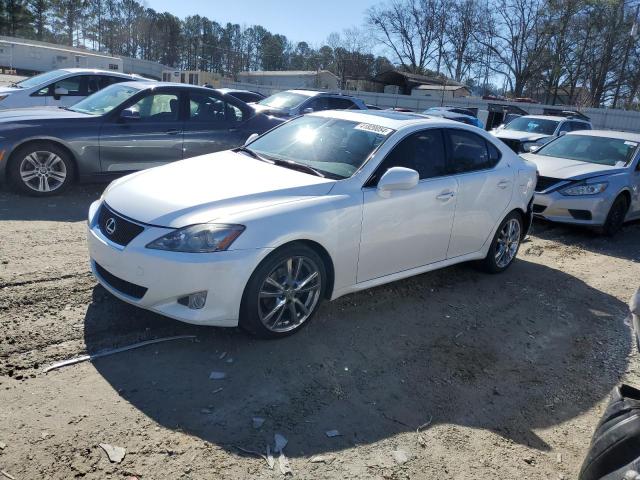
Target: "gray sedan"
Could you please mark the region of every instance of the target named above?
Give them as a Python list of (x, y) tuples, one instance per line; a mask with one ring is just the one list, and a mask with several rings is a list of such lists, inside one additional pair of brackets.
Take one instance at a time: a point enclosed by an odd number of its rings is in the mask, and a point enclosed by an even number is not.
[(59, 193), (75, 180), (91, 180), (111, 178), (115, 175), (148, 168), (199, 155), (240, 146), (253, 133), (262, 133), (283, 121), (258, 112), (250, 106), (233, 97), (208, 88), (172, 83), (144, 82), (125, 82), (110, 86), (90, 96), (69, 108), (50, 107), (15, 110), (0, 112), (0, 180), (7, 180), (24, 193), (41, 196)]
[(568, 133), (539, 148), (535, 152), (521, 155), (536, 164), (539, 174), (533, 208), (533, 214), (551, 221), (592, 226), (596, 227), (604, 234), (613, 235), (620, 229), (624, 222), (640, 218), (640, 135), (622, 132), (590, 130)]

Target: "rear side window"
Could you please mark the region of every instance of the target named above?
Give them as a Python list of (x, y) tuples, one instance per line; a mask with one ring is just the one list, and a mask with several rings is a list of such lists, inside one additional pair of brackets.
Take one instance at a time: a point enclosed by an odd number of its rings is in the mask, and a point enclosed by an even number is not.
[(443, 134), (441, 129), (429, 129), (411, 134), (399, 142), (385, 158), (378, 168), (372, 179), (368, 182), (368, 186), (374, 186), (388, 169), (395, 167), (404, 167), (418, 171), (420, 179), (439, 177), (447, 174), (447, 165)]
[(329, 109), (351, 109), (355, 108), (355, 104), (352, 100), (344, 98), (338, 98), (332, 97), (328, 99), (328, 103)]
[(500, 151), (492, 144), (477, 134), (464, 130), (448, 129), (447, 133), (448, 139), (448, 148), (450, 160), (450, 166), (452, 173), (463, 173), (477, 171), (494, 167), (500, 160)]
[(570, 122), (571, 124), (571, 129), (572, 131), (583, 130), (591, 130), (591, 125), (587, 123), (581, 122), (577, 122), (573, 121), (575, 122)]
[(189, 120), (195, 122), (202, 122), (217, 123), (221, 125), (231, 125), (243, 121), (243, 113), (238, 107), (213, 95), (191, 92), (189, 94)]

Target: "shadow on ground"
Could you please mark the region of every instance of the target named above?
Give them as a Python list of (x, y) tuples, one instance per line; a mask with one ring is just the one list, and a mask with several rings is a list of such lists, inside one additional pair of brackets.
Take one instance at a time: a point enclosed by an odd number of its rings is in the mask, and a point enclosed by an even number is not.
[(62, 194), (44, 198), (34, 197), (15, 193), (5, 185), (0, 185), (0, 221), (7, 220), (19, 220), (68, 221), (72, 222), (86, 220), (89, 205), (100, 197), (107, 185), (106, 183), (88, 184), (74, 185)]
[[(144, 348), (95, 361), (95, 368), (123, 398), (152, 419), (169, 428), (178, 429), (229, 449), (239, 446), (262, 451), (278, 431), (290, 439), (287, 454), (294, 457), (344, 449), (357, 444), (376, 442), (402, 432), (410, 432), (431, 419), (431, 425), (449, 423), (491, 430), (514, 441), (543, 450), (550, 448), (533, 430), (559, 424), (584, 412), (608, 394), (625, 368), (631, 346), (628, 328), (623, 324), (626, 308), (622, 302), (558, 270), (520, 260), (506, 274), (489, 276), (463, 265), (435, 272), (349, 296), (323, 306), (316, 318), (300, 333), (279, 341), (259, 341), (239, 331), (189, 326), (134, 308), (113, 298), (98, 286), (85, 318), (85, 340), (89, 352), (112, 346), (109, 339), (118, 338), (118, 345), (149, 338), (188, 333), (197, 334), (197, 342), (180, 341)], [(254, 415), (267, 419), (261, 430), (251, 427)], [(225, 380), (209, 380), (210, 371), (226, 372)], [(328, 439), (324, 432), (337, 428), (343, 436)]]
[(535, 219), (530, 233), (535, 236), (547, 240), (551, 240), (562, 244), (597, 253), (634, 261), (640, 262), (640, 221), (629, 222), (623, 226), (622, 230), (612, 237), (601, 235), (594, 230), (584, 227), (554, 223), (539, 219)]

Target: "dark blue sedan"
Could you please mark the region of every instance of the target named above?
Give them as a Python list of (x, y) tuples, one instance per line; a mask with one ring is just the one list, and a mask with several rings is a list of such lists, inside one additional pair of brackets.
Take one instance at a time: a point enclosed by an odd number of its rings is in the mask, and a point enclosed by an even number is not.
[(126, 82), (110, 86), (90, 96), (71, 107), (31, 108), (0, 112), (0, 180), (8, 180), (22, 192), (38, 196), (45, 196), (62, 192), (68, 185), (77, 180), (94, 180), (152, 167), (195, 156), (240, 146), (253, 133), (261, 134), (283, 121), (258, 112), (250, 106), (232, 96), (208, 88), (172, 83), (144, 82)]

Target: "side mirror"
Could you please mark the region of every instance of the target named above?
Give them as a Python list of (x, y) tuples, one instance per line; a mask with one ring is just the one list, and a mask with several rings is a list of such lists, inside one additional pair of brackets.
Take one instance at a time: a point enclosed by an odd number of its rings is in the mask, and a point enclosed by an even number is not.
[(412, 169), (401, 167), (392, 167), (383, 174), (378, 183), (377, 189), (381, 196), (388, 196), (389, 193), (396, 190), (409, 190), (417, 186), (419, 180), (419, 176), (418, 172)]
[(567, 131), (563, 131), (559, 133), (559, 136), (563, 136), (566, 135)]
[(123, 109), (120, 113), (120, 118), (123, 119), (139, 119), (141, 114), (137, 111), (130, 109)]
[(304, 109), (303, 109), (302, 113), (305, 114), (313, 113), (314, 111), (314, 109), (309, 107)]
[(245, 146), (249, 144), (259, 137), (260, 135), (257, 133), (253, 133), (245, 140), (244, 144)]

